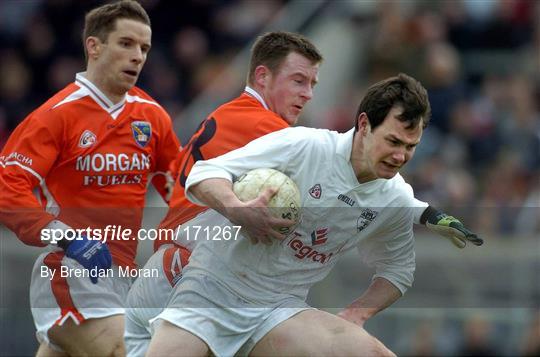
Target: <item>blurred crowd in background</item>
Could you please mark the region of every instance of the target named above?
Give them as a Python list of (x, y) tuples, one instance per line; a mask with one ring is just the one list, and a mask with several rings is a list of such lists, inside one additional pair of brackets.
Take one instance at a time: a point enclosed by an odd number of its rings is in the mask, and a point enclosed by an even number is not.
[[(327, 128), (344, 131), (352, 127), (357, 105), (367, 86), (385, 77), (405, 72), (419, 79), (428, 89), (433, 113), (432, 120), (416, 153), (404, 174), (415, 190), (416, 196), (462, 218), (468, 226), (491, 239), (511, 239), (516, 236), (527, 236), (537, 240), (540, 233), (540, 0), (480, 0), (426, 1), (376, 1), (372, 12), (355, 11), (354, 1), (326, 1), (316, 16), (333, 5), (332, 14), (347, 14), (346, 20), (364, 32), (368, 23), (369, 41), (361, 54), (366, 65), (350, 69), (349, 81), (342, 84), (347, 94), (337, 98), (332, 106), (302, 119), (303, 126), (314, 123)], [(294, 0), (186, 0), (181, 2), (158, 0), (140, 0), (152, 19), (153, 36), (151, 52), (138, 84), (164, 106), (174, 120), (180, 139), (184, 142), (192, 133), (181, 132), (183, 120), (200, 121), (204, 118), (186, 118), (182, 116), (186, 107), (212, 83), (221, 96), (232, 98), (240, 93), (244, 80), (227, 67), (231, 59), (252, 42), (268, 22), (285, 6)], [(84, 13), (104, 1), (48, 0), (0, 0), (0, 149), (21, 120), (54, 93), (74, 80), (74, 75), (85, 68), (81, 41)], [(492, 355), (505, 354), (490, 344), (496, 336), (504, 336), (504, 332), (492, 331), (485, 320), (473, 319), (461, 325), (461, 344), (445, 351), (460, 355)], [(438, 355), (436, 330), (432, 324), (420, 324), (409, 331), (407, 346), (402, 346), (401, 354), (422, 355)], [(515, 354), (540, 355), (540, 314), (531, 323)], [(326, 58), (337, 54), (323, 53)]]
[[(227, 64), (231, 56), (256, 36), (261, 27), (283, 5), (278, 1), (185, 1), (180, 5), (172, 1), (141, 0), (151, 19), (153, 33), (151, 53), (139, 80), (138, 85), (149, 93), (165, 107), (172, 118), (177, 118), (185, 107)], [(74, 74), (85, 68), (81, 36), (85, 13), (105, 1), (88, 0), (84, 1), (66, 0), (1, 0), (0, 8), (0, 148), (17, 124), (30, 112), (57, 91), (74, 80)], [(228, 88), (232, 95), (238, 88)]]
[[(467, 223), (486, 234), (540, 234), (540, 118), (540, 2), (523, 0), (472, 0), (468, 1), (398, 1), (380, 2), (369, 48), (367, 82), (372, 83), (401, 71), (418, 78), (428, 90), (432, 109), (432, 119), (413, 160), (407, 165), (405, 175), (415, 190), (417, 197), (437, 205), (461, 217), (467, 217)], [(326, 114), (328, 127), (343, 130), (350, 128), (351, 113), (345, 102), (357, 103), (367, 83), (351, 82), (351, 95)]]
[[(540, 6), (537, 0), (408, 1), (378, 1), (375, 16), (350, 15), (350, 20), (361, 25), (367, 21), (373, 24), (367, 54), (368, 66), (355, 69), (366, 73), (352, 73), (349, 83), (343, 83), (349, 94), (337, 99), (336, 105), (313, 119), (324, 127), (340, 130), (350, 129), (355, 110), (363, 91), (371, 83), (402, 71), (420, 79), (428, 89), (433, 111), (432, 123), (406, 174), (419, 197), (451, 211), (459, 207), (459, 214), (471, 217), (469, 224), (500, 234), (540, 232), (540, 220), (538, 209), (522, 207), (538, 207), (540, 202), (540, 29)], [(228, 1), (195, 0), (184, 1), (180, 7), (173, 1), (141, 0), (153, 22), (153, 48), (138, 84), (163, 105), (177, 122), (175, 126), (182, 129), (181, 116), (184, 108), (221, 74), (218, 90), (233, 98), (244, 85), (232, 73), (227, 78), (227, 65), (233, 56), (246, 46), (287, 2), (278, 0)], [(84, 12), (102, 1), (42, 0), (3, 0), (0, 5), (0, 147), (20, 121), (53, 93), (72, 81), (75, 73), (84, 69), (81, 39)], [(178, 135), (185, 141), (191, 133), (183, 132)], [(304, 118), (303, 124), (308, 126), (311, 118)], [(345, 7), (352, 1), (342, 1), (340, 6)]]

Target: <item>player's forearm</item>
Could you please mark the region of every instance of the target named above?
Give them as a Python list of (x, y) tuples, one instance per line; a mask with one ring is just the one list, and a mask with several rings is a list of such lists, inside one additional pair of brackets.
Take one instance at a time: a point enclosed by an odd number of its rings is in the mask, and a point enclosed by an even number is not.
[(220, 178), (210, 178), (202, 181), (189, 188), (189, 192), (197, 199), (209, 207), (228, 217), (228, 208), (241, 206), (242, 204), (232, 190), (232, 183), (228, 180)]
[[(32, 192), (32, 187), (23, 179), (16, 175), (8, 175), (4, 172), (0, 172), (0, 210), (0, 224), (4, 224), (8, 228), (15, 233), (20, 240), (27, 245), (37, 246), (41, 247), (47, 245), (41, 239), (40, 232), (48, 223), (54, 219), (54, 216), (43, 209)], [(8, 168), (14, 170), (13, 166)]]
[(48, 223), (54, 219), (54, 216), (46, 212), (41, 208), (0, 208), (0, 224), (4, 224), (8, 228), (15, 233), (22, 242), (28, 245), (42, 247), (46, 246), (48, 244), (41, 240), (41, 231)]
[(339, 313), (338, 315), (347, 320), (362, 326), (364, 322), (379, 312), (391, 305), (401, 297), (401, 292), (394, 285), (384, 278), (376, 278), (371, 284), (364, 294)]

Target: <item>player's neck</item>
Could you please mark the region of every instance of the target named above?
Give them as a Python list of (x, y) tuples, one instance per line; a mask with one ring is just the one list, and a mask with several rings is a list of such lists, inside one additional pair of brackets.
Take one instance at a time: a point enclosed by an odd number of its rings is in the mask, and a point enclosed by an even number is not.
[(357, 179), (360, 184), (368, 182), (378, 178), (372, 174), (372, 170), (370, 170), (369, 163), (366, 159), (364, 153), (364, 148), (360, 136), (355, 133), (353, 140), (353, 142), (350, 160), (354, 173)]
[(357, 179), (360, 184), (366, 183), (377, 179), (377, 177), (371, 173), (371, 171), (365, 162), (360, 159), (354, 159), (351, 155), (351, 163), (352, 167)]
[(125, 93), (115, 93), (109, 86), (105, 77), (97, 75), (97, 71), (88, 68), (85, 74), (86, 79), (87, 79), (94, 85), (114, 104), (116, 104), (125, 99)]

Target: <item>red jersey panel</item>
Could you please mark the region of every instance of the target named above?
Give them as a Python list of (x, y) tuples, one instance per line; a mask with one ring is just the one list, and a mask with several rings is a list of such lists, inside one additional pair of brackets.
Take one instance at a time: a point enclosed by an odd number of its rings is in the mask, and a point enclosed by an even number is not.
[[(174, 229), (179, 225), (189, 220), (207, 208), (193, 204), (185, 196), (184, 188), (187, 177), (195, 161), (211, 159), (243, 146), (255, 139), (272, 132), (288, 127), (288, 123), (274, 112), (266, 109), (261, 102), (246, 93), (239, 97), (219, 107), (204, 121), (177, 158), (171, 165), (172, 172), (178, 172), (178, 177), (175, 183), (167, 215), (160, 224), (160, 228)], [(157, 239), (154, 244), (155, 251), (167, 241)]]
[[(57, 219), (74, 228), (104, 229), (108, 225), (131, 230), (131, 240), (107, 240), (115, 264), (134, 266), (137, 244), (136, 235), (141, 223), (147, 185), (152, 173), (166, 173), (171, 161), (178, 155), (179, 143), (172, 129), (172, 123), (167, 113), (151, 97), (136, 87), (130, 90), (123, 101), (114, 105), (87, 79), (78, 74), (75, 82), (63, 89), (31, 114), (15, 129), (0, 155), (0, 222), (15, 232), (24, 243), (39, 246), (45, 245), (40, 238), (40, 232), (52, 219)], [(163, 180), (155, 187), (165, 196)], [(33, 193), (34, 189), (38, 189), (38, 198)]]

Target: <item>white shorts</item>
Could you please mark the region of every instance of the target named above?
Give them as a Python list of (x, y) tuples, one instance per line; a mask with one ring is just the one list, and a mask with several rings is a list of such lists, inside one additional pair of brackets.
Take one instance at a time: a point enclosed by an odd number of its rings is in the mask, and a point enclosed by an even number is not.
[[(151, 339), (151, 335), (148, 329), (138, 320), (133, 319), (134, 314), (130, 314), (130, 308), (126, 308), (125, 322), (124, 339), (127, 357), (141, 357), (145, 356), (149, 346)], [(155, 313), (156, 315), (163, 310), (161, 309)]]
[(148, 271), (156, 269), (158, 276), (149, 278), (141, 276), (134, 282), (127, 296), (124, 337), (127, 355), (129, 357), (145, 356), (151, 337), (149, 320), (157, 316), (166, 307), (174, 285), (178, 282), (182, 275), (182, 267), (187, 263), (189, 256), (189, 251), (178, 246), (167, 245), (160, 248), (157, 252), (152, 255), (142, 269)]
[(60, 347), (53, 344), (48, 337), (48, 330), (55, 325), (62, 326), (67, 319), (72, 319), (77, 325), (88, 319), (105, 317), (124, 313), (124, 304), (131, 282), (131, 277), (119, 277), (119, 267), (113, 266), (107, 273), (107, 277), (99, 277), (97, 284), (93, 284), (88, 276), (80, 277), (75, 276), (84, 273), (84, 269), (79, 263), (72, 259), (64, 256), (64, 252), (59, 250), (41, 254), (37, 259), (33, 268), (30, 287), (30, 305), (36, 329), (36, 335), (39, 342), (48, 344), (52, 349), (63, 351)]
[(154, 331), (163, 319), (197, 336), (206, 343), (214, 355), (219, 356), (248, 355), (258, 341), (262, 339), (271, 329), (300, 312), (312, 308), (298, 298), (290, 297), (271, 306), (257, 306), (244, 300), (229, 290), (216, 280), (208, 276), (200, 275), (191, 275), (183, 278), (176, 287), (166, 309), (151, 322)]

